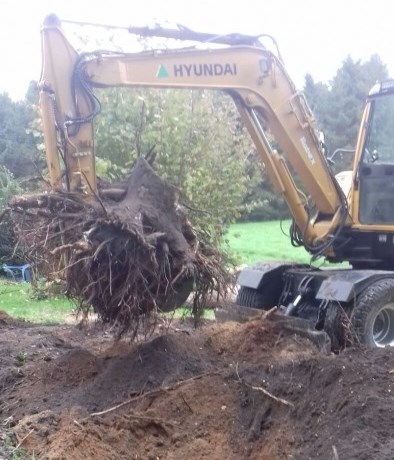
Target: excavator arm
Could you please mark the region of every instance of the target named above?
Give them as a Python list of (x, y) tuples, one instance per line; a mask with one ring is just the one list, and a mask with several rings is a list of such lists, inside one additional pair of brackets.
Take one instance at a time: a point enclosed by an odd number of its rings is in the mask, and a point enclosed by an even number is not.
[[(216, 48), (206, 49), (187, 48), (151, 51), (131, 54), (99, 51), (79, 55), (65, 37), (56, 18), (49, 17), (42, 28), (43, 64), (40, 86), (40, 101), (43, 118), (45, 143), (52, 186), (85, 193), (89, 197), (96, 192), (96, 181), (94, 155), (93, 119), (99, 112), (99, 102), (93, 92), (94, 88), (123, 86), (130, 87), (187, 88), (221, 90), (231, 96), (248, 130), (275, 189), (283, 196), (293, 216), (299, 239), (310, 252), (320, 254), (330, 250), (331, 243), (348, 221), (347, 202), (325, 159), (312, 115), (302, 94), (296, 90), (280, 59), (260, 44), (256, 38), (234, 35), (223, 38), (204, 33), (204, 39), (216, 43)], [(187, 40), (199, 39), (187, 29), (177, 36), (174, 30), (166, 35)], [(313, 203), (313, 217), (306, 197), (295, 183), (300, 181)], [(271, 135), (279, 146), (282, 155), (272, 146)], [(65, 172), (60, 165), (60, 157), (65, 165)], [(133, 32), (143, 33), (138, 29)]]

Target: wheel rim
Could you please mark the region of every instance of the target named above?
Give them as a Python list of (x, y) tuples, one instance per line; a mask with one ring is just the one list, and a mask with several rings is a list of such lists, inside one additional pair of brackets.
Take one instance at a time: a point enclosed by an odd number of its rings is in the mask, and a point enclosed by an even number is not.
[(373, 324), (373, 339), (377, 347), (394, 346), (394, 304), (388, 304), (383, 307), (377, 314), (374, 319)]

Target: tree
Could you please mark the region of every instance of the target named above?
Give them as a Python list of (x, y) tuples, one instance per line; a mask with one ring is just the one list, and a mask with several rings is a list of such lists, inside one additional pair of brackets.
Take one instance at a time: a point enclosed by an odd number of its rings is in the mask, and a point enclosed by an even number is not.
[[(329, 152), (333, 153), (337, 148), (354, 149), (366, 96), (374, 83), (378, 80), (387, 78), (387, 69), (380, 59), (378, 55), (373, 55), (367, 62), (353, 61), (350, 56), (345, 59), (332, 81), (328, 85), (321, 82), (315, 83), (310, 73), (305, 76), (304, 93), (321, 129), (324, 133)], [(249, 175), (255, 178), (254, 187), (249, 187), (244, 200), (245, 210), (243, 214), (244, 219), (276, 219), (289, 216), (288, 211), (282, 198), (272, 191), (272, 187), (264, 170), (260, 172), (256, 165), (252, 167), (253, 159), (249, 171)], [(336, 171), (350, 169), (353, 156), (347, 153), (336, 155)]]
[(242, 205), (240, 221), (260, 221), (285, 219), (290, 218), (290, 214), (288, 208), (281, 195), (274, 191), (271, 181), (254, 148), (250, 152), (247, 158), (246, 174), (248, 178), (248, 184)]
[[(35, 114), (33, 108), (38, 99), (36, 85), (33, 81), (29, 87), (25, 101), (15, 102), (5, 93), (0, 94), (0, 213), (3, 211), (11, 197), (22, 193), (19, 178), (30, 175), (36, 172), (36, 164), (41, 166), (40, 157), (36, 145), (34, 136), (30, 129), (32, 123), (35, 118)], [(0, 260), (16, 264), (24, 262), (22, 249), (19, 245), (15, 252), (16, 238), (14, 231), (14, 225), (8, 214), (2, 216), (0, 224)]]
[(24, 102), (15, 102), (5, 93), (0, 94), (0, 163), (13, 173), (14, 177), (19, 177), (32, 174), (35, 170), (35, 162), (37, 155), (37, 151), (33, 136), (27, 133), (28, 126), (34, 116), (28, 103)]
[[(367, 62), (354, 61), (349, 55), (344, 61), (329, 85), (314, 82), (312, 78), (308, 73), (305, 78), (304, 92), (321, 128), (325, 134), (325, 138), (328, 148), (331, 153), (338, 148), (350, 149), (355, 147), (363, 108), (365, 103), (365, 98), (373, 84), (378, 80), (387, 78), (387, 68), (382, 62), (378, 55), (372, 55)], [(350, 166), (351, 156), (339, 158), (340, 169)]]
[(99, 98), (102, 104), (102, 113), (96, 120), (96, 151), (99, 158), (109, 160), (111, 164), (107, 171), (111, 174), (133, 162), (138, 157), (154, 149), (156, 155), (155, 166), (161, 176), (177, 186), (181, 192), (181, 201), (188, 207), (198, 211), (192, 214), (196, 223), (215, 234), (220, 233), (220, 227), (238, 217), (248, 181), (245, 171), (247, 163), (247, 153), (251, 150), (250, 141), (240, 124), (235, 108), (231, 100), (220, 93), (191, 90), (120, 89), (100, 90)]
[[(13, 225), (8, 215), (2, 215), (2, 218), (0, 222), (0, 261), (13, 262), (17, 263), (21, 262), (21, 252), (14, 253), (16, 241), (16, 237), (13, 230)], [(22, 190), (18, 183), (14, 178), (11, 172), (5, 167), (0, 165), (0, 213), (1, 215), (9, 200), (13, 196), (21, 193)]]

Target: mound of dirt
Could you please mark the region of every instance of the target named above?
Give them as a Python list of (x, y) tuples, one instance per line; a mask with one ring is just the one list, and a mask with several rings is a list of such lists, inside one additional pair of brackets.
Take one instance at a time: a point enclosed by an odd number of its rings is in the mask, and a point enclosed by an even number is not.
[[(279, 329), (268, 321), (252, 320), (247, 323), (208, 324), (196, 330), (179, 320), (144, 343), (115, 342), (100, 328), (93, 325), (83, 332), (73, 326), (38, 326), (5, 318), (6, 324), (0, 324), (1, 334), (0, 414), (4, 433), (13, 433), (15, 443), (42, 459), (247, 459), (394, 459), (393, 427), (394, 421), (393, 391), (394, 357), (392, 349), (349, 349), (338, 355), (321, 354), (308, 340)], [(0, 457), (11, 458), (9, 453), (0, 450)]]

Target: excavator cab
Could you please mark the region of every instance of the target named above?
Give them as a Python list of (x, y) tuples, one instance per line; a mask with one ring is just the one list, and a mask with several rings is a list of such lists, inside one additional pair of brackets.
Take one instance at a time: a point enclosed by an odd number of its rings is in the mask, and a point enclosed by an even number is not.
[(361, 224), (372, 225), (394, 225), (394, 138), (393, 134), (394, 128), (394, 80), (389, 80), (377, 84), (372, 88), (367, 101), (367, 108), (369, 115), (366, 127), (366, 135), (361, 154), (361, 158), (358, 169), (359, 201), (359, 220)]

